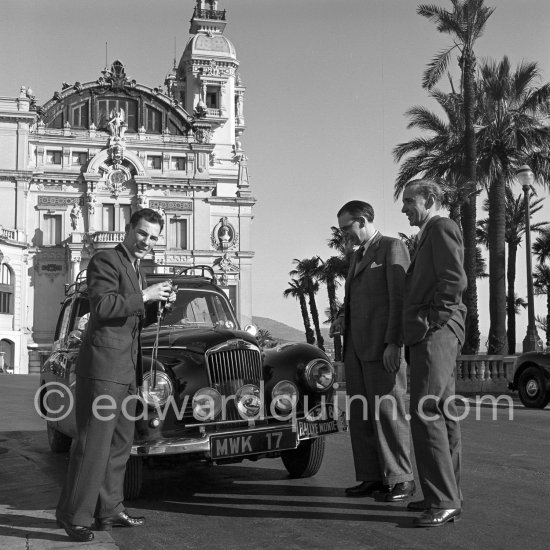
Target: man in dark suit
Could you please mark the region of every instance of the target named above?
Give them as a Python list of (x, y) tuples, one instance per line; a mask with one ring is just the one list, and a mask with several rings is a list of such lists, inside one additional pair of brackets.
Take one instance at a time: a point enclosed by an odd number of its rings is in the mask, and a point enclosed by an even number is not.
[(72, 540), (83, 542), (93, 540), (93, 534), (90, 527), (95, 516), (95, 529), (108, 530), (115, 526), (136, 526), (144, 524), (144, 518), (128, 516), (123, 505), (123, 482), (134, 434), (136, 375), (141, 376), (140, 331), (148, 315), (150, 320), (154, 320), (158, 302), (176, 299), (169, 282), (158, 283), (142, 290), (138, 263), (153, 248), (163, 227), (163, 219), (155, 210), (143, 209), (134, 213), (126, 229), (124, 241), (113, 249), (100, 251), (93, 256), (87, 268), (87, 282), (90, 305), (90, 317), (80, 351), (76, 374), (75, 396), (77, 437), (73, 442), (67, 475), (56, 512), (57, 522), (67, 533)]
[(346, 489), (347, 496), (370, 496), (380, 492), (387, 501), (393, 502), (406, 499), (414, 493), (415, 488), (410, 458), (410, 440), (404, 400), (406, 389), (406, 368), (402, 356), (402, 306), (405, 272), (409, 264), (409, 256), (406, 246), (398, 239), (382, 236), (373, 225), (374, 214), (372, 206), (362, 201), (350, 201), (338, 211), (338, 224), (350, 243), (359, 247), (352, 259), (345, 285), (345, 298), (343, 310), (331, 327), (331, 332), (344, 333), (344, 359), (347, 391), (350, 401), (350, 429), (356, 476), (360, 484)]
[(420, 227), (416, 249), (406, 276), (403, 312), (405, 346), (409, 346), (410, 360), (411, 396), (410, 407), (412, 436), (419, 477), (424, 497), (422, 501), (410, 503), (408, 508), (425, 512), (414, 523), (420, 527), (435, 527), (460, 518), (462, 497), (460, 487), (461, 436), (454, 397), (455, 393), (454, 370), (459, 349), (463, 342), (466, 309), (462, 301), (462, 294), (466, 287), (466, 277), (463, 266), (463, 246), (460, 230), (452, 220), (436, 215), (441, 206), (442, 192), (439, 186), (430, 180), (413, 180), (404, 188), (402, 212), (406, 214), (411, 225)]

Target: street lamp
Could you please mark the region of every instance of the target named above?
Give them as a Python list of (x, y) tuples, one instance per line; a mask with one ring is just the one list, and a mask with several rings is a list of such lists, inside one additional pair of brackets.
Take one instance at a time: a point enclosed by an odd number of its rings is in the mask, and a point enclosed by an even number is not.
[(529, 195), (534, 179), (533, 173), (528, 165), (523, 165), (518, 170), (516, 176), (521, 185), (524, 192), (525, 207), (526, 263), (527, 285), (528, 309), (528, 321), (527, 332), (523, 342), (523, 352), (534, 351), (541, 348), (541, 342), (537, 332), (535, 321), (533, 284), (532, 275), (532, 269), (530, 223), (530, 200)]

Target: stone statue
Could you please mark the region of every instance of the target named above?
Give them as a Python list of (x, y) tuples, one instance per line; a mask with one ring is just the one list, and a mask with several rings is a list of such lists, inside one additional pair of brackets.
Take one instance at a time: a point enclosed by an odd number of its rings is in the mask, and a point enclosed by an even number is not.
[(127, 124), (125, 122), (125, 114), (123, 109), (112, 109), (109, 115), (110, 119), (108, 123), (109, 129), (113, 137), (124, 138), (124, 134), (127, 128)]
[(71, 225), (73, 230), (77, 230), (78, 221), (80, 217), (81, 213), (81, 208), (78, 204), (74, 203), (72, 208), (70, 212)]

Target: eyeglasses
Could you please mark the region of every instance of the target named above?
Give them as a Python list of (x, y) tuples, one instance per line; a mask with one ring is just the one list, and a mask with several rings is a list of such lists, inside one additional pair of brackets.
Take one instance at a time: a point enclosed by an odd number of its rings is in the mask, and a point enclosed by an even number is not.
[(353, 224), (358, 220), (354, 219), (344, 226), (341, 226), (339, 229), (343, 232), (347, 232), (351, 229), (353, 225)]

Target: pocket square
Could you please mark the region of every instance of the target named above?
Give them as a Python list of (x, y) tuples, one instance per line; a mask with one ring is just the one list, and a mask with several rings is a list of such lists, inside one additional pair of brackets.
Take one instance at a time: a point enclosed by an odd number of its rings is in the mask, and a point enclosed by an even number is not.
[(374, 268), (382, 267), (382, 264), (376, 264), (376, 262), (373, 262), (370, 267), (371, 269)]

